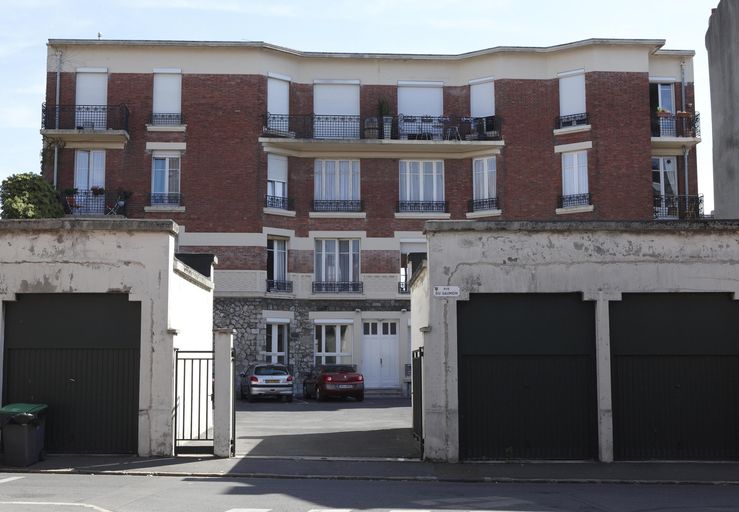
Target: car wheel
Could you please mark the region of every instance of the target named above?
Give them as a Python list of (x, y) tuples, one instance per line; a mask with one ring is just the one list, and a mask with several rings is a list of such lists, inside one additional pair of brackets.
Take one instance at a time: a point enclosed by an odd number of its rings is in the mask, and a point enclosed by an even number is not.
[(323, 393), (321, 392), (320, 387), (316, 386), (315, 391), (315, 397), (317, 401), (325, 401), (325, 398)]
[(361, 393), (355, 396), (356, 400), (360, 402), (364, 400), (364, 393)]

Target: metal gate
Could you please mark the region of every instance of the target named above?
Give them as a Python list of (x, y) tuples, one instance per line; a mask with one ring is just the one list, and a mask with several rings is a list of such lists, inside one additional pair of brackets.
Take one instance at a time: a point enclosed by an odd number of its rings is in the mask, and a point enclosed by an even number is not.
[(213, 394), (214, 372), (213, 363), (214, 351), (182, 351), (175, 349), (175, 375), (176, 395), (174, 428), (175, 436), (175, 455), (186, 453), (197, 453), (212, 454), (214, 449), (213, 424)]
[(413, 431), (414, 437), (420, 441), (422, 450), (423, 448), (423, 409), (422, 378), (422, 368), (424, 351), (423, 346), (412, 352), (412, 409)]

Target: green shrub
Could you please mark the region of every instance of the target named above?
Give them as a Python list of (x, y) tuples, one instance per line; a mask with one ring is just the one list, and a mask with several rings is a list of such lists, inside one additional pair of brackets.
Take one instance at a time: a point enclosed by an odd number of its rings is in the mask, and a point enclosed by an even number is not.
[(0, 201), (3, 205), (0, 209), (0, 216), (4, 219), (32, 219), (60, 217), (65, 214), (57, 193), (49, 183), (40, 175), (32, 173), (22, 173), (8, 177), (0, 183)]

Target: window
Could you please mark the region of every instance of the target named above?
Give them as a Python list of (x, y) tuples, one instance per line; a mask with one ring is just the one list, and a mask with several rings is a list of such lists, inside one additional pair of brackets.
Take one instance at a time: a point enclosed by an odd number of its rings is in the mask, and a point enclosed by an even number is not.
[(561, 208), (571, 207), (586, 206), (590, 204), (590, 198), (588, 190), (588, 176), (587, 155), (586, 151), (562, 153), (562, 168), (563, 198)]
[(314, 187), (314, 211), (331, 211), (342, 210), (357, 211), (361, 210), (360, 195), (360, 168), (358, 160), (315, 160)]
[(287, 244), (286, 240), (278, 239), (267, 239), (267, 292), (277, 292), (281, 291), (288, 292), (292, 292), (292, 282), (287, 281)]
[(444, 194), (444, 170), (443, 161), (420, 161), (400, 160), (400, 178), (399, 189), (400, 211), (445, 211)]
[(443, 115), (443, 82), (426, 82), (400, 81), (398, 84), (398, 113), (407, 116), (424, 116), (439, 117)]
[(182, 124), (181, 113), (181, 75), (180, 70), (155, 70), (153, 77), (153, 106), (151, 123), (155, 125), (178, 125)]
[(677, 182), (676, 157), (652, 157), (652, 176), (653, 192), (655, 196), (674, 196), (678, 195)]
[(353, 239), (324, 239), (315, 241), (315, 275), (314, 292), (361, 292), (360, 273), (360, 247), (359, 240)]
[(675, 113), (674, 100), (674, 85), (671, 83), (661, 83), (659, 84), (654, 84), (657, 90), (657, 108), (670, 113)]
[(315, 325), (315, 365), (325, 364), (352, 363), (353, 332), (353, 325), (349, 324), (327, 324), (327, 325)]
[(107, 126), (107, 68), (88, 68), (84, 70), (77, 70), (76, 77), (76, 95), (75, 128), (86, 130), (105, 130)]
[(314, 137), (318, 139), (358, 139), (360, 130), (360, 88), (359, 83), (341, 83), (347, 81), (337, 80), (322, 80), (314, 85)]
[(494, 83), (492, 78), (481, 79), (470, 81), (470, 113), (472, 117), (486, 117), (495, 115), (495, 106)]
[(289, 353), (288, 346), (288, 324), (267, 323), (266, 328), (266, 338), (265, 361), (269, 363), (277, 363), (288, 364), (288, 357)]
[(579, 70), (559, 74), (559, 87), (560, 119), (557, 128), (587, 124), (585, 75), (583, 70)]
[(363, 323), (363, 335), (381, 335), (386, 336), (390, 335), (393, 336), (397, 334), (397, 322), (391, 321), (372, 321)]
[(272, 154), (268, 154), (268, 175), (267, 190), (265, 206), (268, 207), (289, 210), (290, 206), (288, 199), (287, 183), (288, 163), (287, 157)]
[(164, 153), (155, 153), (152, 158), (152, 184), (151, 205), (180, 205), (180, 153), (174, 153), (168, 154)]
[(74, 187), (81, 191), (87, 191), (95, 187), (105, 188), (105, 151), (101, 150), (76, 150), (75, 155), (75, 166)]
[(490, 157), (473, 160), (473, 210), (497, 209), (496, 174), (496, 157)]

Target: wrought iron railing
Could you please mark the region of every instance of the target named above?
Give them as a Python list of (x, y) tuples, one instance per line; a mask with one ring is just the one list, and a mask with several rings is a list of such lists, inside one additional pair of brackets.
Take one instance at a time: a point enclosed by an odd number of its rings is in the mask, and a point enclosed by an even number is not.
[(293, 199), (289, 197), (265, 195), (265, 207), (270, 208), (280, 209), (287, 210), (293, 210)]
[(563, 116), (558, 116), (555, 120), (555, 128), (559, 129), (563, 128), (570, 127), (585, 125), (589, 125), (589, 115), (586, 111), (585, 113), (581, 113)]
[(375, 117), (366, 117), (343, 115), (319, 115), (313, 114), (303, 115), (269, 114), (264, 115), (264, 125), (263, 132), (264, 136), (306, 139), (368, 139), (473, 141), (501, 139), (501, 119), (496, 116), (479, 117), (463, 116), (416, 116), (406, 115)]
[(436, 212), (447, 213), (448, 203), (444, 201), (399, 201), (397, 204), (397, 212), (401, 213), (406, 212)]
[(272, 293), (276, 292), (293, 293), (293, 281), (282, 280), (266, 279), (266, 291)]
[(655, 219), (668, 219), (691, 220), (705, 218), (704, 211), (704, 200), (703, 195), (655, 195), (653, 202), (653, 211)]
[(470, 200), (468, 203), (468, 211), (472, 212), (490, 210), (495, 210), (499, 209), (499, 200), (496, 196), (491, 198), (477, 199)]
[(410, 288), (409, 283), (404, 281), (400, 281), (399, 283), (398, 281), (398, 293), (401, 294), (409, 294), (410, 292)]
[(653, 116), (651, 121), (652, 137), (700, 137), (700, 113), (693, 114), (685, 112), (681, 112), (674, 115), (665, 113), (658, 113)]
[(581, 194), (567, 195), (559, 196), (558, 201), (558, 208), (572, 208), (577, 207), (588, 206), (592, 204), (590, 192), (589, 193)]
[(184, 196), (179, 193), (150, 193), (150, 206), (184, 206)]
[(312, 206), (314, 212), (359, 212), (363, 211), (363, 202), (360, 200), (314, 200)]
[(344, 282), (322, 282), (314, 281), (312, 287), (313, 293), (363, 293), (363, 283), (358, 281)]
[(122, 104), (113, 106), (101, 105), (62, 105), (56, 106), (43, 103), (42, 108), (42, 129), (48, 130), (57, 129), (94, 131), (107, 130), (119, 130), (128, 131), (129, 111), (126, 105)]
[(160, 126), (178, 126), (184, 124), (184, 116), (180, 113), (151, 113), (150, 118), (150, 124)]
[(77, 190), (73, 192), (66, 193), (62, 195), (62, 203), (66, 214), (77, 216), (92, 216), (115, 215), (127, 216), (127, 207), (129, 200), (130, 194), (119, 192), (109, 192), (102, 189), (93, 189), (91, 190)]

